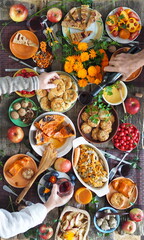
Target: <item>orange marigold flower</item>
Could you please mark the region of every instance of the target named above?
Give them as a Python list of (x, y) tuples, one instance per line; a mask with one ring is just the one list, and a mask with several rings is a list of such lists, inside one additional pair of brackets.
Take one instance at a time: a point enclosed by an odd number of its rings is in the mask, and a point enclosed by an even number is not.
[(98, 85), (99, 84), (101, 83), (101, 80), (97, 78), (98, 79), (95, 79), (94, 83)]
[(102, 69), (103, 71), (103, 68), (109, 64), (109, 61), (108, 60), (104, 60), (103, 62), (103, 59), (101, 63)]
[(90, 83), (94, 83), (95, 82), (95, 78), (90, 76), (87, 76), (88, 82)]
[(100, 49), (98, 50), (102, 55), (102, 53), (106, 54), (105, 50), (104, 49)]
[(89, 76), (93, 77), (96, 76), (97, 72), (96, 68), (94, 66), (90, 66), (88, 69), (88, 72)]
[(77, 74), (78, 76), (78, 78), (85, 78), (87, 75), (87, 70), (83, 68), (84, 69), (80, 69)]
[(73, 65), (75, 61), (75, 60), (74, 56), (68, 56), (66, 59), (66, 61), (68, 61)]
[(97, 74), (100, 73), (101, 69), (100, 66), (96, 65), (95, 67), (97, 71)]
[(78, 45), (78, 50), (82, 51), (86, 51), (88, 48), (88, 44), (84, 42), (80, 42)]
[(82, 80), (78, 80), (78, 85), (81, 87), (85, 87), (89, 84), (88, 83), (86, 79), (80, 79)]
[(68, 62), (65, 62), (64, 66), (64, 70), (69, 73), (73, 72), (73, 67), (71, 63), (67, 61)]
[(88, 52), (85, 52), (81, 53), (80, 57), (82, 62), (88, 61), (89, 60), (89, 56)]
[(77, 62), (74, 63), (73, 67), (74, 71), (78, 72), (80, 69), (83, 69), (83, 64), (82, 63), (77, 61)]
[(99, 73), (98, 72), (97, 77), (100, 81), (101, 83), (102, 79), (102, 75), (103, 74)]
[(89, 53), (90, 58), (92, 58), (92, 59), (96, 57), (96, 53), (94, 49), (91, 49)]

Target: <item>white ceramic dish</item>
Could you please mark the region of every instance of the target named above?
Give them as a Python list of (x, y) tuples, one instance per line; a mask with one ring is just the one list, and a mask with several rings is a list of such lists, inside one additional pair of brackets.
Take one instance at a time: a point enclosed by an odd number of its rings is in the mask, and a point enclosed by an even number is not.
[(53, 239), (58, 240), (58, 235), (60, 228), (61, 222), (63, 221), (61, 221), (65, 213), (70, 212), (76, 213), (75, 212), (84, 214), (87, 218), (88, 221), (87, 224), (86, 230), (84, 235), (82, 239), (82, 240), (86, 240), (87, 238), (88, 233), (90, 228), (90, 223), (91, 221), (89, 213), (85, 210), (80, 209), (69, 206), (66, 206), (63, 210), (60, 217), (56, 230), (55, 234), (55, 238)]
[(126, 84), (124, 82), (120, 81), (120, 83), (124, 89), (124, 94), (123, 98), (119, 101), (115, 103), (113, 103), (107, 100), (105, 96), (104, 95), (103, 93), (103, 98), (108, 104), (113, 105), (118, 105), (122, 103), (122, 101), (123, 103), (126, 98), (128, 93)]
[[(92, 44), (91, 39), (98, 40), (100, 39), (103, 33), (103, 28), (104, 30), (102, 18), (100, 16), (99, 20), (98, 20), (93, 23), (87, 28), (83, 31), (92, 31), (92, 33), (86, 38), (85, 38), (80, 42), (84, 42), (88, 43), (88, 46), (91, 47), (93, 46), (93, 42)], [(74, 29), (75, 28), (63, 27), (62, 25), (62, 32), (64, 37), (68, 37), (70, 40), (70, 34), (78, 32), (82, 32), (82, 30)], [(78, 11), (80, 11), (80, 7), (78, 7)], [(89, 12), (93, 9), (89, 8)]]
[(94, 192), (97, 196), (101, 197), (105, 195), (109, 192), (108, 184), (108, 179), (107, 182), (102, 186), (104, 187), (96, 188), (95, 188), (91, 186), (84, 182), (73, 165), (74, 150), (80, 145), (83, 144), (87, 145), (93, 148), (98, 154), (103, 161), (104, 162), (104, 166), (108, 174), (108, 178), (109, 180), (109, 169), (108, 164), (104, 156), (98, 148), (97, 148), (93, 145), (86, 141), (83, 137), (78, 137), (80, 138), (76, 138), (73, 142), (73, 146), (72, 159), (72, 164), (74, 172), (79, 181), (87, 188)]
[[(44, 175), (42, 176), (38, 184), (37, 188), (37, 192), (39, 197), (44, 204), (46, 202), (44, 197), (41, 196), (39, 192), (40, 192), (40, 188), (43, 187), (46, 181), (44, 180), (44, 176), (52, 173), (50, 172), (52, 171), (48, 172)], [(55, 171), (59, 173), (58, 179), (61, 178), (65, 178), (69, 180), (70, 180), (70, 178), (66, 173), (57, 171)]]
[(57, 148), (57, 157), (61, 157), (65, 155), (70, 151), (72, 147), (72, 143), (76, 136), (76, 131), (75, 127), (72, 121), (67, 116), (62, 113), (56, 112), (46, 112), (37, 117), (32, 124), (29, 131), (29, 138), (30, 144), (33, 149), (38, 155), (42, 156), (43, 152), (45, 148), (45, 144), (43, 145), (36, 145), (34, 140), (35, 130), (36, 132), (36, 127), (34, 126), (34, 122), (36, 122), (40, 120), (42, 118), (47, 115), (60, 115), (65, 117), (65, 122), (68, 124), (70, 124), (74, 131), (75, 135), (75, 136), (72, 136), (66, 139), (65, 143), (59, 148)]
[[(117, 36), (118, 37), (115, 37), (111, 34), (107, 24), (106, 23), (105, 21), (105, 27), (106, 31), (110, 38), (119, 43), (126, 44), (131, 42), (135, 40), (138, 36), (137, 36), (132, 40), (127, 39), (123, 39)], [(129, 9), (137, 15), (139, 19), (139, 23), (141, 26), (141, 20), (138, 14), (132, 9), (128, 7), (123, 7), (124, 11), (125, 9)], [(113, 15), (117, 12), (118, 8), (116, 8), (112, 10), (108, 15), (106, 19), (111, 15)], [(140, 30), (139, 33), (140, 35)]]

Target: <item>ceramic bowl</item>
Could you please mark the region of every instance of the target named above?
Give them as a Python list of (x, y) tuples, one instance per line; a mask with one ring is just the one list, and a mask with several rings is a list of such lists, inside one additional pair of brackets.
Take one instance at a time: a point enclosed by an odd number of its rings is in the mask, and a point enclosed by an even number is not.
[[(120, 216), (119, 215), (115, 215), (115, 216), (117, 223), (116, 227), (115, 228), (111, 228), (108, 230), (103, 230), (99, 227), (97, 223), (97, 219), (95, 215), (94, 217), (94, 224), (97, 230), (103, 233), (110, 233), (115, 231), (118, 227), (120, 223)], [(97, 211), (111, 210), (111, 212), (117, 213), (118, 211), (111, 207), (104, 207), (100, 209)]]
[[(88, 146), (94, 149), (100, 158), (101, 159), (102, 159), (104, 167), (108, 174), (108, 178), (109, 178), (109, 167), (107, 162), (104, 156), (98, 148), (97, 148), (93, 145), (86, 141), (83, 137), (78, 137), (80, 138), (76, 138), (73, 142), (73, 146), (72, 159), (72, 164), (74, 172), (79, 181), (87, 188), (94, 192), (94, 193), (98, 195), (97, 196), (101, 197), (107, 194), (109, 190), (108, 189), (108, 179), (107, 180), (102, 187), (98, 187), (100, 188), (93, 187), (83, 181), (83, 179), (82, 179), (74, 166), (74, 159), (75, 147), (76, 149), (79, 145), (83, 144)], [(87, 159), (86, 160), (87, 162)]]

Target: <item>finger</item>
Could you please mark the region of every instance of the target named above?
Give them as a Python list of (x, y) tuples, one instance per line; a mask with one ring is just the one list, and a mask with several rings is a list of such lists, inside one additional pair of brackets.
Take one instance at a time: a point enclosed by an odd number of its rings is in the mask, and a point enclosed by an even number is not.
[(118, 67), (110, 66), (106, 66), (104, 69), (104, 71), (111, 72), (119, 72), (117, 68)]
[(51, 194), (56, 195), (58, 191), (58, 185), (57, 184), (53, 184), (53, 186)]
[(47, 89), (57, 88), (56, 87), (56, 85), (54, 84), (47, 84)]
[(110, 60), (109, 65), (118, 66), (119, 66), (119, 62), (114, 60)]
[(51, 73), (51, 78), (56, 78), (54, 79), (59, 78), (61, 77), (55, 72), (51, 72), (50, 75)]

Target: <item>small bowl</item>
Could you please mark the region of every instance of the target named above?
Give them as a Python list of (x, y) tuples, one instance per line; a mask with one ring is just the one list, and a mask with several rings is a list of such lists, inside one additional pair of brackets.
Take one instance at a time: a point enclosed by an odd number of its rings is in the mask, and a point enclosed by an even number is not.
[(118, 115), (116, 111), (112, 105), (111, 108), (110, 112), (114, 115), (115, 119), (115, 121), (112, 126), (112, 131), (109, 135), (109, 138), (108, 139), (104, 141), (94, 140), (91, 136), (91, 132), (87, 134), (83, 133), (81, 129), (82, 122), (83, 123), (85, 122), (81, 119), (81, 115), (85, 110), (87, 106), (84, 106), (81, 110), (78, 115), (77, 122), (78, 129), (81, 135), (88, 141), (92, 143), (99, 144), (107, 142), (111, 140), (116, 133), (118, 128), (119, 122)]
[[(121, 87), (122, 85), (123, 93), (122, 91), (123, 95), (122, 97), (124, 98), (121, 98), (119, 91), (120, 90), (116, 90), (115, 94), (113, 91), (113, 90), (116, 89), (114, 86), (112, 91), (113, 93), (114, 94), (110, 95), (105, 94), (107, 93), (103, 94), (103, 98), (108, 104), (113, 105), (118, 105), (122, 103), (126, 98), (128, 93), (127, 88), (124, 82), (120, 81)], [(110, 101), (110, 97), (115, 97), (118, 96), (119, 98), (117, 102)], [(107, 97), (109, 97), (109, 100), (107, 100)], [(119, 97), (118, 95), (119, 93)]]
[[(112, 228), (108, 230), (102, 230), (97, 224), (97, 220), (96, 222), (97, 219), (95, 215), (94, 217), (94, 224), (97, 230), (103, 233), (111, 233), (115, 231), (118, 227), (120, 223), (120, 216), (118, 215), (115, 216), (117, 221), (117, 226), (114, 228)], [(117, 213), (118, 211), (111, 207), (104, 207), (98, 210), (99, 211), (103, 211), (108, 209), (112, 211), (111, 212)]]
[[(128, 77), (124, 82), (129, 82), (135, 80), (137, 78), (139, 78), (137, 77), (141, 74), (143, 67), (141, 67), (139, 68)], [(117, 55), (121, 53), (125, 53), (131, 48), (127, 47), (122, 47), (124, 48), (120, 48), (113, 53), (111, 57), (111, 59), (115, 57)]]

